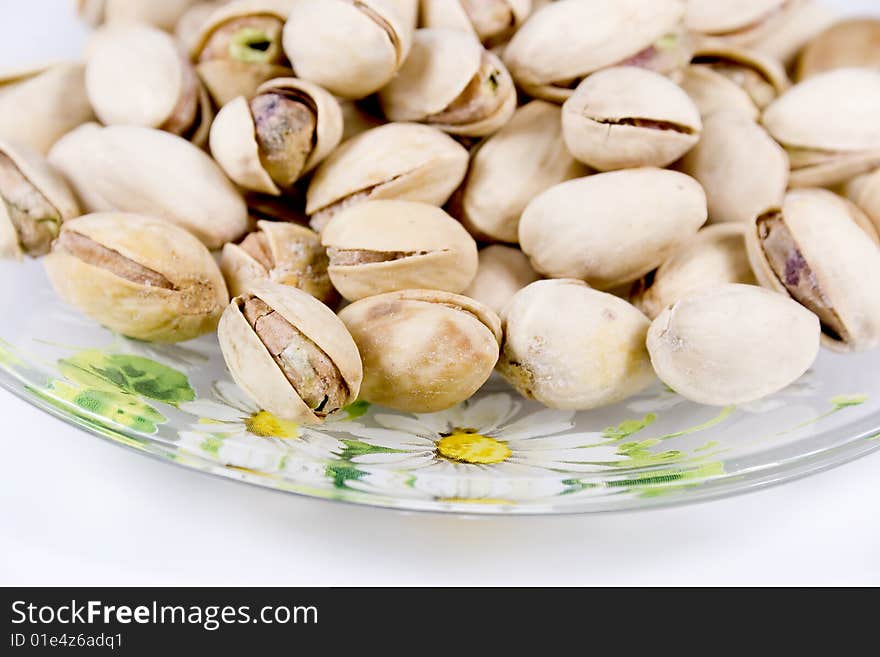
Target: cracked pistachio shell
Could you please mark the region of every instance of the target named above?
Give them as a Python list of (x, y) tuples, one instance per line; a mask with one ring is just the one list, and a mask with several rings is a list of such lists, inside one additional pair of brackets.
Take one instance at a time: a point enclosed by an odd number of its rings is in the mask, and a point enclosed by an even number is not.
[(728, 109), (705, 118), (701, 141), (681, 162), (680, 169), (700, 182), (707, 194), (710, 222), (749, 222), (764, 211), (781, 203), (789, 181), (789, 163), (785, 152), (767, 133), (763, 128), (740, 112)]
[(89, 47), (86, 71), (86, 85), (88, 96), (97, 117), (104, 125), (132, 125), (161, 129), (190, 139), (199, 146), (206, 142), (208, 127), (213, 119), (213, 108), (190, 63), (181, 52), (173, 38), (165, 32), (145, 25), (131, 24), (115, 24), (100, 30)]
[(702, 187), (692, 178), (678, 172), (649, 168), (599, 174), (562, 183), (536, 197), (524, 212), (519, 231), (521, 248), (530, 258), (535, 270), (551, 278), (574, 278), (583, 280), (598, 289), (608, 289), (637, 280), (664, 262), (684, 241), (697, 232), (707, 219), (706, 199)]
[(135, 22), (153, 25), (166, 31), (173, 30), (178, 21), (188, 9), (195, 4), (197, 0), (77, 0), (78, 11), (81, 17), (91, 25), (98, 26), (105, 23), (122, 22)]
[(298, 0), (294, 4), (284, 31), (283, 40), (284, 48), (298, 77), (309, 80), (324, 87), (335, 95), (349, 99), (363, 98), (381, 89), (395, 76), (409, 53), (412, 35), (409, 19), (389, 0)]
[(200, 149), (183, 139), (165, 132), (141, 127), (125, 126), (100, 127), (94, 124), (87, 124), (67, 135), (54, 146), (48, 160), (65, 175), (87, 212), (96, 212), (113, 210), (153, 215), (170, 221), (188, 230), (210, 248), (218, 248), (243, 236), (249, 225), (247, 209), (244, 200), (216, 163)]
[(751, 268), (746, 249), (746, 225), (739, 223), (725, 223), (705, 227), (684, 244), (655, 272), (636, 284), (632, 296), (632, 303), (653, 320), (666, 308), (682, 298), (711, 287), (731, 283), (756, 285), (757, 281)]
[(47, 153), (55, 142), (70, 131), (94, 118), (85, 87), (85, 66), (79, 63), (62, 63), (55, 65), (5, 73), (0, 76), (0, 139), (11, 139), (43, 154)]
[[(349, 332), (332, 310), (310, 295), (298, 289), (273, 283), (267, 283), (242, 296), (234, 298), (223, 313), (218, 330), (218, 338), (225, 361), (234, 380), (261, 408), (285, 420), (313, 425), (322, 423), (324, 418), (357, 400), (363, 377), (361, 358)], [(255, 323), (250, 315), (250, 306), (255, 300), (260, 307), (257, 311), (262, 315)], [(269, 322), (263, 312), (272, 316)]]
[(835, 70), (814, 76), (795, 86), (766, 109), (763, 122), (769, 132), (789, 153), (792, 171), (790, 183), (792, 187), (820, 187), (836, 185), (880, 166), (880, 89), (880, 72), (868, 69), (847, 68)]
[(784, 11), (779, 13), (776, 18), (768, 22), (764, 28), (747, 37), (745, 44), (778, 60), (787, 68), (792, 65), (797, 55), (806, 44), (833, 24), (838, 15), (825, 3), (814, 0), (788, 0)]
[(197, 43), (203, 28), (218, 9), (233, 0), (204, 0), (193, 3), (177, 22), (173, 32), (175, 38), (186, 53), (190, 53)]
[(802, 80), (817, 74), (836, 69), (853, 67), (880, 68), (880, 18), (857, 18), (838, 22), (811, 41), (800, 54), (797, 67), (797, 79)]
[(444, 133), (434, 128), (416, 124), (392, 123), (369, 130), (345, 142), (317, 168), (308, 188), (306, 212), (312, 217), (312, 227), (320, 232), (332, 215), (348, 206), (367, 200), (403, 200), (423, 202), (439, 206), (444, 205), (463, 180), (468, 168), (469, 155), (466, 149)]
[(410, 55), (395, 78), (379, 92), (380, 105), (390, 121), (409, 121), (431, 124), (448, 133), (461, 136), (480, 137), (492, 134), (509, 121), (516, 109), (517, 94), (510, 74), (497, 56), (483, 48), (480, 43), (463, 32), (440, 28), (416, 30)]
[(713, 0), (688, 0), (685, 21), (687, 28), (695, 32), (716, 37), (738, 35), (750, 29), (755, 29), (782, 10), (789, 0), (738, 0), (734, 2)]
[(706, 405), (723, 406), (748, 403), (772, 395), (795, 382), (812, 366), (819, 353), (819, 323), (816, 316), (788, 298), (757, 286), (730, 284), (708, 289), (685, 297), (663, 311), (651, 325), (647, 342), (653, 366), (661, 380), (677, 393), (692, 401)]
[(867, 229), (870, 234), (880, 234), (880, 168), (871, 173), (860, 176), (849, 182), (845, 189), (847, 197), (861, 209), (872, 224), (874, 230)]
[(589, 170), (572, 157), (566, 148), (562, 136), (561, 108), (557, 105), (537, 99), (518, 109), (509, 123), (485, 141), (474, 154), (466, 180), (454, 203), (456, 213), (471, 233), (489, 241), (517, 243), (520, 217), (531, 200), (540, 193), (559, 183), (586, 175)]
[(505, 309), (503, 319), (504, 338), (498, 371), (524, 397), (536, 400), (548, 407), (569, 410), (588, 410), (617, 403), (643, 390), (656, 380), (644, 345), (650, 322), (642, 313), (625, 301), (612, 295), (594, 290), (579, 280), (548, 280), (533, 283), (516, 294)]
[[(269, 101), (268, 106), (256, 114), (253, 100), (249, 101), (243, 97), (233, 100), (220, 110), (211, 128), (210, 145), (212, 156), (235, 183), (247, 190), (275, 196), (279, 196), (301, 177), (312, 170), (339, 146), (343, 131), (343, 115), (339, 104), (332, 95), (317, 85), (293, 78), (282, 78), (266, 82), (258, 88), (255, 99), (282, 96), (306, 112), (313, 124), (306, 126), (307, 138), (300, 139), (309, 151), (300, 150), (300, 142), (293, 150), (286, 141), (298, 126), (292, 123), (298, 116), (284, 116), (282, 105)], [(299, 173), (290, 172), (288, 180), (276, 180), (264, 164), (265, 158), (273, 156), (267, 149), (272, 148), (281, 152), (281, 157), (287, 164), (284, 169), (293, 166)]]
[(240, 96), (252, 97), (260, 85), (271, 79), (293, 76), (291, 69), (282, 47), (282, 33), (285, 22), (295, 0), (237, 0), (218, 7), (203, 24), (197, 37), (193, 38), (190, 56), (202, 81), (217, 105), (221, 107)]
[(370, 297), (356, 302), (345, 308), (339, 316), (351, 332), (363, 358), (364, 376), (361, 397), (366, 401), (404, 412), (429, 413), (448, 409), (470, 398), (490, 377), (497, 362), (502, 334), (500, 320), (492, 310), (476, 301), (450, 293), (426, 290), (408, 290)]
[(534, 13), (512, 38), (504, 53), (504, 60), (518, 85), (531, 96), (562, 103), (573, 93), (574, 84), (595, 71), (631, 61), (642, 63), (652, 68), (659, 67), (663, 73), (685, 67), (691, 55), (680, 56), (687, 48), (680, 32), (686, 4), (684, 0), (562, 0), (547, 5)]
[(117, 213), (89, 215), (65, 222), (51, 252), (44, 261), (50, 280), (60, 297), (92, 319), (123, 335), (140, 340), (160, 342), (180, 342), (213, 331), (229, 299), (223, 278), (210, 252), (188, 232), (160, 219), (140, 215)]
[(762, 285), (792, 298), (819, 315), (822, 320), (824, 344), (836, 351), (860, 351), (876, 348), (880, 343), (880, 248), (861, 224), (858, 209), (850, 202), (826, 190), (804, 189), (789, 191), (780, 207), (758, 218), (749, 229), (748, 240), (749, 257), (758, 280)]
[(691, 98), (677, 85), (665, 76), (637, 67), (613, 67), (595, 73), (586, 78), (563, 106), (562, 119), (564, 140), (568, 149), (575, 158), (597, 170), (605, 171), (646, 166), (666, 167), (676, 161), (697, 144), (702, 128), (700, 113)]
[(318, 235), (304, 226), (282, 222), (260, 221), (256, 232), (250, 234), (240, 244), (228, 244), (224, 247), (221, 260), (221, 268), (232, 296), (239, 296), (268, 281), (290, 286), (303, 290), (329, 306), (339, 300), (328, 275), (329, 260)]
[(39, 256), (47, 253), (63, 222), (80, 216), (78, 203), (61, 175), (51, 167), (42, 155), (28, 147), (0, 140), (0, 258), (11, 258), (20, 259), (22, 255)]
[(527, 256), (518, 249), (503, 245), (491, 245), (479, 251), (479, 265), (476, 277), (463, 294), (484, 304), (500, 315), (511, 298), (520, 290), (541, 278), (532, 268)]
[(428, 28), (449, 28), (465, 32), (478, 38), (481, 42), (492, 45), (506, 41), (524, 22), (531, 12), (532, 0), (422, 0), (422, 26)]
[(460, 293), (474, 280), (478, 266), (477, 244), (460, 223), (435, 206), (405, 201), (369, 201), (345, 210), (332, 219), (322, 234), (322, 242), (330, 258), (329, 274), (334, 286), (347, 299), (352, 301), (379, 294), (407, 289), (432, 289)]

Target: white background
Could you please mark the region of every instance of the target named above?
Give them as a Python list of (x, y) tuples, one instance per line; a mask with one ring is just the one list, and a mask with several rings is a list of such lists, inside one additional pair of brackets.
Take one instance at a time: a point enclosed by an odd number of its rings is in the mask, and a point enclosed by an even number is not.
[[(0, 585), (718, 585), (880, 584), (880, 454), (810, 478), (746, 496), (675, 509), (603, 516), (470, 519), (397, 513), (302, 499), (223, 481), (145, 458), (66, 426), (0, 390), (0, 437), (4, 461), (0, 473)], [(82, 35), (66, 16), (70, 3), (63, 0), (0, 1), (0, 69), (35, 58), (75, 53)], [(876, 0), (847, 3), (876, 13)]]

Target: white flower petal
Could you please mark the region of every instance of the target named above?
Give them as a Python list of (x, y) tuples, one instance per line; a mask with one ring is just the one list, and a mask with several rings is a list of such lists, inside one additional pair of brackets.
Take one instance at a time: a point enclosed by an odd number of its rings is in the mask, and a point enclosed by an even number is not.
[(419, 454), (415, 453), (400, 454), (390, 453), (384, 453), (366, 454), (358, 456), (352, 459), (353, 463), (387, 467), (400, 470), (410, 470), (422, 468), (431, 464), (434, 460), (433, 453), (424, 452)]
[(183, 402), (178, 405), (179, 409), (187, 413), (202, 419), (211, 420), (218, 422), (227, 422), (242, 423), (250, 416), (243, 414), (241, 410), (214, 401), (204, 399), (188, 402)]
[(603, 441), (602, 434), (595, 432), (583, 432), (552, 436), (507, 440), (509, 448), (515, 453), (520, 452), (582, 448), (589, 445), (594, 445)]
[(496, 393), (481, 398), (473, 402), (462, 404), (459, 408), (459, 428), (473, 428), (479, 433), (486, 434), (495, 432), (499, 426), (503, 425), (518, 413), (521, 405), (513, 400), (512, 395), (501, 393)]
[(574, 412), (549, 409), (544, 409), (530, 414), (498, 431), (495, 437), (503, 440), (510, 441), (543, 436), (547, 436), (569, 430), (574, 426)]
[(403, 415), (377, 414), (373, 417), (379, 425), (387, 429), (398, 431), (403, 433), (426, 438), (433, 440), (439, 438), (439, 435), (428, 426), (411, 417)]
[(224, 380), (218, 380), (213, 386), (213, 390), (216, 396), (221, 402), (238, 409), (248, 416), (253, 415), (261, 410), (244, 392), (239, 386), (230, 381)]
[(435, 446), (434, 441), (402, 432), (383, 429), (364, 427), (360, 427), (350, 431), (350, 434), (359, 438), (371, 445), (407, 451), (420, 451), (428, 449), (433, 450)]

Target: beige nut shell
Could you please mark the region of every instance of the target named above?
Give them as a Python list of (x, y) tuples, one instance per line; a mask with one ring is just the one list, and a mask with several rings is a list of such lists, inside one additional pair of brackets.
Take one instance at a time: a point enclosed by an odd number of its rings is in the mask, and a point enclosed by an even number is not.
[(692, 31), (704, 34), (719, 36), (742, 31), (762, 22), (781, 9), (787, 0), (738, 0), (734, 2), (714, 0), (688, 0), (687, 12), (685, 18), (686, 26)]
[(125, 22), (135, 22), (152, 25), (167, 31), (173, 30), (179, 19), (197, 0), (77, 0), (79, 12), (82, 18), (94, 26), (104, 23)]
[(489, 245), (479, 252), (479, 266), (476, 277), (471, 284), (462, 294), (487, 306), (500, 315), (508, 303), (517, 292), (540, 278), (531, 266), (527, 256), (518, 249), (504, 245)]
[(880, 21), (876, 18), (855, 18), (837, 23), (811, 41), (800, 54), (797, 67), (797, 78), (801, 80), (831, 70), (856, 66), (875, 69), (880, 67)]
[(458, 30), (469, 34), (490, 45), (508, 36), (520, 27), (528, 17), (532, 9), (532, 0), (494, 0), (499, 4), (505, 4), (512, 17), (512, 23), (504, 30), (499, 33), (491, 34), (480, 34), (461, 0), (421, 0), (421, 22), (423, 27), (430, 28), (445, 28)]

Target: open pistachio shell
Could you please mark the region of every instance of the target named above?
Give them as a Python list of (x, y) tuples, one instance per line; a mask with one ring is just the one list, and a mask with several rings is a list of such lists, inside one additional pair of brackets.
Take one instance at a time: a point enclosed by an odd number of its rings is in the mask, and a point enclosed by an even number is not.
[(689, 400), (703, 404), (721, 406), (748, 403), (776, 393), (797, 380), (812, 366), (819, 352), (819, 323), (815, 315), (783, 296), (756, 286), (730, 284), (708, 289), (683, 298), (664, 311), (651, 325), (647, 341), (654, 369), (667, 386)]
[(431, 124), (450, 134), (477, 137), (492, 134), (510, 120), (516, 108), (516, 90), (508, 71), (498, 58), (465, 33), (453, 29), (419, 29), (415, 34), (410, 54), (397, 76), (379, 92), (379, 97), (382, 108), (389, 120), (419, 122)]
[(360, 394), (364, 400), (404, 412), (421, 413), (440, 412), (467, 400), (488, 380), (498, 360), (500, 343), (502, 338), (500, 320), (493, 311), (474, 300), (445, 292), (425, 290), (408, 290), (370, 297), (356, 302), (345, 308), (339, 316), (351, 332), (363, 359), (365, 377)]
[(466, 32), (475, 36), (486, 45), (493, 45), (506, 41), (525, 21), (532, 9), (530, 0), (422, 0), (422, 26), (428, 28), (448, 28)]
[(677, 172), (650, 168), (643, 168), (600, 174), (559, 184), (535, 198), (526, 209), (521, 220), (519, 232), (522, 249), (529, 256), (536, 271), (552, 278), (578, 278), (599, 289), (608, 289), (637, 280), (664, 262), (677, 248), (703, 225), (707, 218), (706, 199), (702, 188), (693, 178)]
[(574, 157), (595, 169), (605, 171), (646, 166), (664, 167), (676, 161), (697, 144), (702, 128), (700, 113), (692, 100), (680, 87), (664, 76), (638, 67), (613, 67), (595, 73), (584, 80), (563, 106), (562, 119), (565, 144)]
[(471, 284), (462, 294), (486, 305), (500, 315), (512, 297), (520, 290), (540, 278), (531, 266), (528, 257), (516, 248), (503, 245), (491, 245), (479, 251), (479, 265), (476, 277)]
[(166, 31), (173, 30), (179, 19), (198, 0), (77, 0), (78, 11), (81, 17), (93, 26), (97, 26), (106, 23), (120, 22), (139, 23), (153, 25)]
[(213, 156), (231, 179), (244, 189), (277, 196), (290, 189), (301, 177), (313, 169), (339, 145), (343, 131), (343, 117), (339, 104), (333, 96), (317, 85), (292, 78), (284, 78), (269, 81), (260, 86), (255, 97), (249, 100), (239, 97), (221, 109), (211, 129), (210, 145)]
[(94, 118), (85, 87), (85, 66), (79, 63), (64, 63), (52, 66), (44, 70), (31, 71), (24, 75), (19, 72), (0, 78), (0, 131), (0, 139), (11, 139), (43, 154), (47, 153), (54, 143), (68, 132)]
[(792, 65), (797, 55), (807, 43), (832, 25), (836, 19), (836, 13), (824, 2), (817, 0), (788, 0), (783, 11), (778, 14), (776, 18), (768, 22), (764, 29), (756, 31), (753, 36), (748, 38), (744, 44), (780, 61), (786, 67)]
[(701, 141), (681, 162), (681, 170), (697, 179), (705, 190), (708, 201), (710, 222), (749, 222), (764, 211), (781, 203), (789, 181), (789, 163), (784, 150), (757, 124), (741, 112), (725, 109), (705, 118)]
[(747, 92), (740, 86), (728, 78), (707, 65), (690, 65), (683, 73), (681, 86), (692, 99), (698, 108), (702, 117), (707, 117), (719, 111), (732, 111), (739, 112), (751, 120), (758, 121), (761, 113)]
[(79, 215), (78, 204), (71, 191), (59, 173), (50, 166), (43, 156), (27, 147), (0, 140), (0, 258), (20, 258), (23, 254), (38, 256), (48, 253), (52, 242), (57, 236), (64, 221), (72, 219)]
[(749, 256), (756, 275), (762, 285), (791, 297), (820, 317), (825, 345), (837, 351), (859, 351), (875, 348), (880, 342), (880, 247), (854, 219), (858, 212), (850, 202), (826, 190), (804, 189), (788, 192), (782, 205), (757, 218), (750, 228), (748, 236)]
[(377, 91), (388, 83), (399, 70), (409, 52), (412, 34), (411, 26), (392, 1), (386, 0), (298, 0), (293, 7), (283, 35), (284, 48), (298, 77), (309, 80), (324, 87), (337, 96), (350, 99), (362, 98)]
[(650, 274), (635, 285), (631, 297), (632, 303), (653, 320), (666, 308), (682, 298), (711, 287), (730, 283), (757, 284), (746, 250), (746, 225), (741, 223), (727, 223), (705, 227), (679, 248), (657, 271)]
[(177, 22), (173, 32), (175, 38), (186, 53), (190, 53), (199, 40), (203, 27), (207, 24), (211, 17), (219, 8), (233, 0), (200, 0), (191, 5)]
[(292, 287), (271, 283), (267, 283), (235, 298), (223, 313), (218, 330), (220, 346), (233, 379), (262, 409), (285, 420), (310, 424), (321, 424), (326, 417), (357, 400), (363, 376), (362, 364), (357, 347), (343, 324), (329, 308), (307, 293)]
[(686, 3), (682, 0), (562, 0), (550, 4), (534, 13), (513, 37), (505, 50), (504, 60), (518, 85), (530, 95), (556, 102), (564, 102), (583, 78), (597, 70), (618, 65), (638, 65), (666, 74), (685, 68), (690, 59), (689, 42), (681, 27)]
[(249, 227), (246, 203), (214, 161), (202, 151), (182, 138), (158, 130), (129, 126), (102, 127), (88, 123), (66, 136), (55, 145), (49, 156), (49, 161), (62, 172), (77, 194), (86, 211), (95, 212), (114, 210), (146, 214), (166, 219), (190, 231), (210, 248), (218, 248), (243, 236)]
[(417, 29), (419, 21), (420, 9), (421, 0), (390, 0), (390, 4), (394, 5), (402, 20), (404, 25), (412, 31)]
[(852, 67), (880, 68), (880, 18), (856, 18), (837, 23), (811, 41), (800, 54), (797, 67), (797, 79), (802, 80), (817, 74), (836, 69)]
[(548, 407), (571, 410), (588, 410), (619, 402), (643, 390), (656, 379), (644, 344), (650, 322), (644, 315), (625, 301), (612, 295), (594, 290), (579, 280), (552, 280), (533, 283), (516, 294), (504, 310), (503, 321), (504, 338), (498, 371), (524, 397), (537, 400)]
[(416, 124), (392, 123), (365, 132), (345, 142), (318, 167), (309, 185), (306, 211), (312, 218), (312, 227), (320, 232), (333, 215), (342, 209), (363, 201), (389, 199), (416, 201), (443, 206), (464, 178), (468, 165), (469, 153), (451, 138), (435, 128)]
[(880, 112), (880, 71), (853, 68), (835, 70), (814, 76), (797, 85), (767, 108), (764, 114), (763, 121), (771, 135), (788, 150), (792, 168), (791, 187), (833, 186), (880, 166), (880, 121), (876, 120)]
[(735, 35), (741, 35), (745, 32), (760, 27), (768, 20), (775, 17), (790, 0), (739, 0), (735, 2), (712, 0), (688, 0), (685, 22), (688, 28), (694, 32), (717, 37), (725, 37)]
[(330, 261), (329, 273), (335, 287), (346, 299), (354, 301), (368, 296), (407, 289), (434, 289), (459, 293), (471, 283), (477, 271), (478, 259), (476, 243), (461, 225), (442, 210), (431, 205), (404, 201), (369, 201), (343, 211), (331, 220), (322, 233), (322, 244), (327, 248)]
[(44, 262), (51, 282), (62, 299), (96, 321), (126, 336), (146, 341), (169, 342), (185, 341), (214, 330), (228, 300), (227, 290), (221, 274), (210, 252), (190, 233), (163, 220), (140, 215), (117, 213), (105, 213), (84, 216), (64, 223), (59, 237)]

